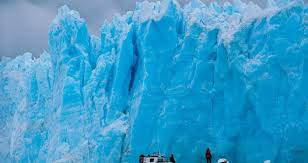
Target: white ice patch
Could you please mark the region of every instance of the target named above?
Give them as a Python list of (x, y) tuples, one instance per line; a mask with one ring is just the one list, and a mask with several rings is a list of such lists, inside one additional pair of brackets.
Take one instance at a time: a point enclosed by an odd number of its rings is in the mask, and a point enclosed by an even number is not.
[(101, 134), (104, 136), (106, 136), (112, 132), (120, 133), (124, 133), (126, 132), (128, 127), (127, 125), (127, 121), (124, 116), (123, 116), (119, 118), (102, 129)]

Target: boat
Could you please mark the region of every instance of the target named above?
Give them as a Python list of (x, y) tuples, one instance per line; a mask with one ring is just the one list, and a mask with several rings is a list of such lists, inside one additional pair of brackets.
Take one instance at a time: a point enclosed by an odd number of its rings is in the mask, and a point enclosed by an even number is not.
[(229, 163), (227, 159), (223, 158), (220, 158), (218, 161), (218, 163)]
[(145, 155), (140, 155), (139, 160), (140, 163), (173, 163), (171, 162), (166, 158), (162, 155), (158, 154), (152, 154), (154, 155), (143, 156)]

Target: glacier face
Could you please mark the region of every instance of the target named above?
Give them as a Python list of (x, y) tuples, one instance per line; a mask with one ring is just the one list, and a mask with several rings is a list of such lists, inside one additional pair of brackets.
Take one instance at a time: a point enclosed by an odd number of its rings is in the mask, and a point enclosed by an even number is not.
[(214, 3), (208, 6), (197, 0), (193, 1), (182, 8), (173, 0), (159, 2), (146, 2), (138, 3), (134, 12), (129, 12), (125, 15), (116, 17), (109, 23), (102, 25), (100, 38), (90, 35), (84, 19), (80, 18), (79, 14), (65, 6), (60, 8), (57, 16), (50, 26), (49, 41), (49, 52), (45, 52), (35, 60), (29, 52), (14, 59), (2, 58), (0, 67), (0, 162), (136, 162), (140, 153), (146, 154), (158, 151), (165, 154), (174, 153), (178, 162), (201, 162), (207, 147), (212, 149), (214, 160), (224, 156), (232, 162), (242, 163), (269, 160), (276, 162), (306, 162), (308, 153), (308, 73), (308, 10), (306, 5), (300, 2), (269, 2), (268, 8), (262, 9), (251, 3), (245, 4), (237, 0), (234, 5), (226, 3), (222, 6)]

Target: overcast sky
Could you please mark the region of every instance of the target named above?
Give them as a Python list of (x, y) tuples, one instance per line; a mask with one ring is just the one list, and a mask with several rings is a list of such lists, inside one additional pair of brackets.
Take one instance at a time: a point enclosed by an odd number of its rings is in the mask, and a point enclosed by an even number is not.
[[(86, 21), (91, 33), (98, 34), (100, 26), (104, 21), (106, 19), (110, 20), (115, 13), (124, 13), (129, 10), (133, 10), (136, 2), (142, 0), (0, 0), (0, 56), (15, 56), (20, 55), (26, 52), (30, 52), (37, 56), (42, 53), (44, 49), (48, 50), (47, 44), (49, 25), (57, 13), (57, 8), (65, 4), (67, 4), (72, 9), (77, 10)], [(178, 0), (182, 4), (186, 3), (190, 0)], [(260, 4), (262, 0), (253, 0)], [(212, 1), (210, 0), (202, 0), (205, 2)]]

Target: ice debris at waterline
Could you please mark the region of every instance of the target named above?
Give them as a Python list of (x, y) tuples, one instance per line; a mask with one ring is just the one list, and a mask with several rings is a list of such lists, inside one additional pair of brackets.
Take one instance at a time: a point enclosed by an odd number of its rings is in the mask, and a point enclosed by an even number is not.
[(34, 60), (30, 52), (12, 59), (2, 57), (0, 67), (0, 162), (102, 162), (106, 163), (121, 162), (137, 163), (139, 153), (145, 154), (159, 151), (167, 155), (173, 153), (178, 162), (189, 163), (201, 162), (206, 148), (210, 147), (213, 153), (214, 161), (223, 156), (233, 163), (257, 163), (269, 160), (276, 162), (307, 162), (308, 150), (308, 15), (307, 5), (299, 1), (268, 2), (268, 8), (262, 9), (252, 3), (247, 4), (237, 1), (232, 5), (227, 3), (221, 6), (215, 3), (206, 5), (197, 0), (193, 1), (182, 8), (174, 1), (168, 0), (160, 2), (138, 2), (135, 11), (116, 17), (109, 23), (102, 25), (100, 39), (90, 35), (84, 19), (80, 18), (79, 14), (65, 6), (60, 8), (58, 14), (50, 26), (49, 41), (49, 50)]

